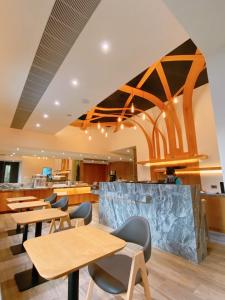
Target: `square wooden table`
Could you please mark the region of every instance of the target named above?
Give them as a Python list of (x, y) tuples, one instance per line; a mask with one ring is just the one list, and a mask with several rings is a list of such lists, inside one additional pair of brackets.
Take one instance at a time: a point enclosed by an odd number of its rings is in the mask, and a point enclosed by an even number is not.
[[(38, 197), (30, 196), (25, 196), (23, 197), (15, 197), (7, 198), (7, 203), (11, 203), (24, 202), (34, 200), (38, 199), (36, 198)], [(20, 225), (17, 225), (16, 229), (9, 230), (7, 231), (8, 235), (9, 236), (10, 236), (22, 233), (24, 232), (24, 229), (21, 229)]]
[(38, 198), (34, 196), (25, 196), (23, 197), (17, 197), (7, 198), (7, 202), (10, 203), (19, 202), (23, 202), (28, 201), (35, 200)]
[(12, 210), (17, 210), (28, 209), (39, 208), (48, 207), (49, 205), (49, 203), (48, 202), (40, 201), (29, 201), (25, 202), (22, 202), (10, 203), (6, 205)]
[(24, 229), (22, 241), (22, 244), (15, 245), (10, 247), (11, 251), (12, 251), (13, 255), (21, 254), (21, 253), (25, 252), (25, 250), (23, 246), (23, 241), (27, 240), (28, 230), (28, 225), (32, 223), (36, 223), (35, 232), (35, 236), (39, 236), (41, 235), (42, 225), (42, 221), (47, 221), (64, 217), (68, 215), (68, 213), (55, 208), (51, 208), (47, 209), (37, 210), (32, 211), (22, 212), (12, 214), (13, 219), (17, 225), (24, 225)]
[[(102, 230), (89, 226), (83, 226), (74, 229), (70, 229), (49, 235), (28, 240), (23, 244), (26, 250), (38, 272), (45, 279), (49, 280), (58, 278), (68, 274), (68, 300), (79, 300), (79, 269), (99, 259), (114, 253), (120, 250), (126, 246), (126, 242)], [(34, 272), (33, 277), (34, 282), (37, 280)]]

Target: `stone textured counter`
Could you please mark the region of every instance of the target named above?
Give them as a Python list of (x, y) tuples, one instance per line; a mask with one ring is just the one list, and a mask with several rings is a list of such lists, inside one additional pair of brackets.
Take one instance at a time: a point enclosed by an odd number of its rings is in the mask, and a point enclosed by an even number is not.
[(202, 261), (207, 255), (206, 229), (204, 216), (199, 195), (199, 186), (155, 184), (130, 183), (114, 182), (100, 183), (99, 196), (100, 196), (99, 213), (100, 223), (116, 228), (125, 222), (128, 217), (136, 215), (143, 216), (149, 221), (151, 229), (153, 247), (181, 256), (193, 262), (198, 263)]

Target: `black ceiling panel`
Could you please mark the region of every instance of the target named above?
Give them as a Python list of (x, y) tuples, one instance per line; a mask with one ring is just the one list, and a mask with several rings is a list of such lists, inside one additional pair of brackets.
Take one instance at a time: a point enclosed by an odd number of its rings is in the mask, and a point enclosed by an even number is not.
[(195, 85), (195, 89), (196, 88), (209, 82), (208, 81), (207, 69), (205, 67), (204, 71), (203, 69), (201, 73), (200, 73)]
[(163, 86), (160, 79), (157, 71), (155, 69), (145, 82), (142, 87), (142, 90), (146, 91), (153, 94), (158, 97), (163, 101), (165, 101), (167, 100)]
[(155, 106), (154, 105), (154, 104), (141, 97), (135, 96), (134, 95), (132, 103), (134, 104), (135, 108), (137, 108), (143, 110), (147, 110)]
[(100, 107), (109, 108), (117, 108), (124, 107), (125, 104), (127, 99), (128, 99), (129, 95), (128, 93), (123, 92), (119, 90), (118, 90), (112, 94), (103, 101), (97, 105)]
[(185, 82), (191, 66), (192, 65), (192, 61), (172, 61), (168, 62), (162, 62), (162, 65), (168, 82), (172, 96), (173, 95), (183, 86)]
[(188, 55), (195, 54), (197, 49), (196, 45), (195, 45), (191, 39), (188, 40), (182, 44), (166, 55), (166, 56), (177, 55)]
[(126, 84), (133, 87), (137, 87), (138, 84), (141, 79), (147, 70), (146, 68), (145, 70), (135, 77), (130, 81)]

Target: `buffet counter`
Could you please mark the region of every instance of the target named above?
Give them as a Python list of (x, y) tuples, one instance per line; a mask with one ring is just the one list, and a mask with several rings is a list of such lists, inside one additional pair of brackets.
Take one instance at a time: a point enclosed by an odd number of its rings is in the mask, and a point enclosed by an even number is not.
[(207, 256), (207, 232), (206, 228), (204, 210), (200, 199), (198, 186), (158, 184), (128, 183), (116, 182), (101, 182), (99, 189), (99, 219), (100, 223), (111, 227), (115, 229), (122, 225), (130, 216), (138, 215), (146, 218), (149, 222), (151, 230), (152, 240), (152, 246), (174, 254), (196, 263), (200, 262)]
[(5, 213), (11, 210), (8, 208), (6, 199), (14, 197), (34, 196), (38, 199), (43, 199), (49, 196), (53, 193), (57, 193), (57, 200), (63, 196), (68, 194), (69, 200), (69, 205), (79, 204), (86, 201), (94, 202), (98, 201), (98, 196), (91, 193), (91, 186), (83, 186), (76, 185), (72, 186), (56, 188), (48, 187), (26, 188), (21, 187), (9, 189), (0, 189), (0, 213)]

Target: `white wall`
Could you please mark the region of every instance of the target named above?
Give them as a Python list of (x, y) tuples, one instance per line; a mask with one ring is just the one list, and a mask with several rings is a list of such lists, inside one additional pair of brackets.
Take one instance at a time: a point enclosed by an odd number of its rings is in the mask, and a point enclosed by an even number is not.
[(85, 135), (84, 131), (77, 128), (71, 126), (67, 126), (62, 130), (55, 135), (39, 133), (32, 131), (12, 129), (13, 128), (4, 128), (0, 127), (0, 134), (2, 142), (0, 146), (0, 150), (8, 149), (15, 149), (18, 147), (20, 148), (40, 150), (42, 149), (50, 151), (64, 151), (92, 153), (96, 154), (106, 152), (108, 145), (108, 141), (98, 130), (94, 129), (90, 129), (89, 133), (92, 137), (92, 141), (88, 141), (88, 135)]
[(58, 160), (56, 159), (50, 159), (52, 158), (44, 159), (42, 158), (38, 159), (38, 157), (22, 156), (14, 156), (13, 158), (9, 156), (2, 156), (1, 155), (0, 160), (7, 161), (11, 161), (20, 162), (19, 177), (19, 182), (22, 183), (30, 183), (31, 181), (32, 176), (36, 174), (40, 174), (42, 171), (43, 167), (50, 167), (54, 170), (57, 169), (58, 165)]

